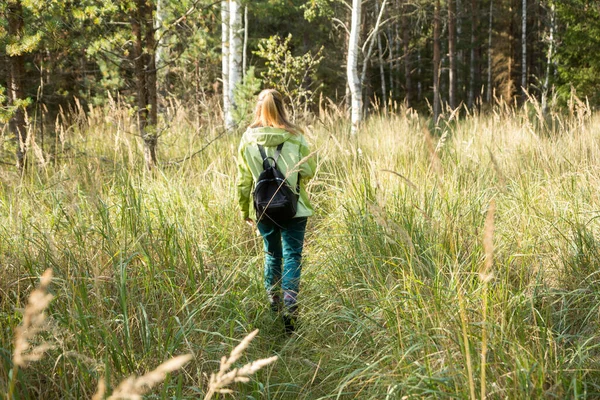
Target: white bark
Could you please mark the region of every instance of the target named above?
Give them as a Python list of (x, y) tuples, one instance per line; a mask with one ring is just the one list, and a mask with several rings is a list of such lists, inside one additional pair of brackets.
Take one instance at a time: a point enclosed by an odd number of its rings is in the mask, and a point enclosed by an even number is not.
[(222, 73), (223, 95), (223, 106), (224, 118), (227, 123), (230, 108), (229, 91), (229, 1), (222, 1), (221, 4), (222, 48)]
[(527, 91), (527, 0), (522, 0), (522, 57), (521, 80), (521, 85), (523, 93), (523, 100), (525, 100)]
[(359, 124), (362, 118), (362, 91), (360, 79), (358, 73), (358, 58), (361, 16), (361, 0), (352, 0), (352, 8), (351, 27), (348, 48), (347, 73), (347, 79), (351, 94), (351, 117), (352, 125), (351, 132), (356, 135)]
[(155, 63), (157, 68), (159, 68), (164, 56), (164, 49), (162, 43), (162, 26), (164, 18), (163, 1), (165, 0), (156, 0), (156, 16), (154, 30), (155, 28), (155, 34), (157, 38), (156, 48), (155, 55)]
[(555, 6), (554, 2), (551, 2), (550, 7), (550, 30), (548, 39), (548, 43), (547, 62), (545, 76), (543, 84), (542, 93), (542, 111), (544, 115), (547, 113), (548, 106), (547, 102), (549, 87), (549, 79), (551, 72), (551, 68), (553, 61), (554, 49), (554, 45), (555, 17)]
[(242, 55), (243, 59), (242, 66), (242, 75), (244, 78), (246, 73), (247, 67), (247, 55), (248, 33), (248, 6), (246, 5), (244, 9), (244, 35), (243, 48)]
[(163, 102), (160, 101), (160, 97), (166, 95), (166, 91), (164, 85), (168, 70), (168, 60), (166, 60), (166, 54), (163, 39), (163, 23), (165, 14), (164, 7), (164, 0), (156, 0), (156, 17), (154, 21), (154, 33), (156, 40), (156, 49), (154, 54), (156, 73), (156, 82), (158, 97), (157, 102), (158, 112), (161, 112)]
[[(363, 66), (361, 75), (360, 80), (361, 84), (365, 81), (368, 64), (371, 56), (374, 49), (375, 42), (375, 38), (378, 37), (381, 20), (385, 7), (387, 0), (384, 0), (382, 6), (381, 10), (378, 10), (378, 17), (374, 28), (371, 34), (367, 38), (364, 43), (362, 48), (363, 54), (365, 51), (365, 47), (369, 44), (368, 50), (365, 57), (363, 61)], [(378, 2), (377, 4), (377, 9), (379, 9)]]
[(226, 123), (228, 129), (234, 129), (236, 124), (233, 115), (233, 111), (236, 107), (234, 96), (236, 86), (241, 82), (242, 72), (242, 40), (243, 32), (241, 8), (240, 4), (238, 0), (230, 0), (229, 5), (229, 15), (230, 19), (229, 30), (229, 82), (228, 86), (230, 107)]

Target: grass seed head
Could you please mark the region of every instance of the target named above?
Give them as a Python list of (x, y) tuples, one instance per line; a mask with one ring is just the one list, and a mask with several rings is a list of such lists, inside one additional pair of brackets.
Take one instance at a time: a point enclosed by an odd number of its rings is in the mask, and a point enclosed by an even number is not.
[(28, 299), (28, 303), (24, 311), (23, 320), (21, 324), (15, 330), (15, 342), (13, 354), (13, 364), (20, 367), (25, 367), (31, 362), (40, 360), (47, 350), (51, 350), (54, 346), (46, 342), (40, 344), (31, 348), (33, 340), (37, 334), (47, 329), (46, 315), (45, 311), (53, 298), (53, 295), (47, 292), (48, 287), (52, 280), (52, 269), (47, 269), (43, 274), (40, 280), (40, 285), (30, 295)]

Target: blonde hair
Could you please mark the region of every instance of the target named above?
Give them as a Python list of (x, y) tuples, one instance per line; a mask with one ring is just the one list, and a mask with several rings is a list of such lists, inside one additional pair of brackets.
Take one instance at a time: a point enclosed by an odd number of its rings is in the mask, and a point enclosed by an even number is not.
[(259, 93), (255, 113), (255, 118), (250, 126), (251, 128), (262, 127), (275, 127), (284, 129), (293, 134), (303, 133), (302, 129), (290, 122), (287, 117), (283, 102), (283, 97), (276, 89), (265, 89)]

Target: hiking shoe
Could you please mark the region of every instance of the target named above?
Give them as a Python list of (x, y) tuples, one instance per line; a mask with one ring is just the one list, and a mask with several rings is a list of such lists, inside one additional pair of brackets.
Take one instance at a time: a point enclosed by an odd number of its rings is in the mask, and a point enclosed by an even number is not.
[(285, 333), (289, 335), (290, 335), (295, 331), (296, 319), (296, 318), (290, 315), (286, 314), (282, 315), (283, 318)]
[(269, 294), (268, 297), (270, 306), (270, 310), (274, 313), (278, 313), (281, 311), (282, 305), (281, 299), (279, 295), (277, 294)]

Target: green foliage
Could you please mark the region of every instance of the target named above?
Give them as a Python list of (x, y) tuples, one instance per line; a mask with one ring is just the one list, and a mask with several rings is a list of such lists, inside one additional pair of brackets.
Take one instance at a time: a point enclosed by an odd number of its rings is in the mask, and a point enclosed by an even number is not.
[(600, 59), (597, 55), (597, 51), (600, 46), (600, 9), (596, 3), (583, 0), (556, 1), (556, 13), (562, 27), (559, 33), (560, 40), (556, 55), (560, 94), (567, 100), (571, 93), (571, 85), (576, 91), (578, 97), (588, 97), (593, 104), (600, 104)]
[(1, 85), (0, 86), (0, 122), (3, 123), (7, 123), (10, 119), (11, 118), (13, 113), (14, 113), (14, 108), (8, 105), (7, 103), (8, 99), (5, 93), (6, 89)]
[(244, 77), (242, 83), (237, 85), (234, 91), (234, 98), (236, 107), (233, 112), (234, 120), (238, 123), (239, 121), (239, 126), (247, 126), (252, 117), (257, 94), (261, 88), (262, 82), (260, 78), (256, 77), (254, 67), (250, 67)]
[(319, 49), (314, 55), (310, 52), (295, 57), (291, 52), (290, 43), (292, 39), (291, 33), (283, 40), (277, 35), (259, 41), (258, 50), (254, 53), (265, 60), (266, 70), (262, 71), (261, 76), (266, 87), (274, 88), (281, 92), (289, 101), (294, 113), (313, 104), (315, 94), (319, 87), (316, 79), (315, 72), (323, 58), (322, 54), (323, 48)]
[(310, 0), (301, 6), (301, 8), (304, 9), (304, 17), (307, 21), (311, 22), (319, 17), (323, 17), (327, 19), (331, 19), (334, 14), (334, 10), (332, 4), (335, 0)]

